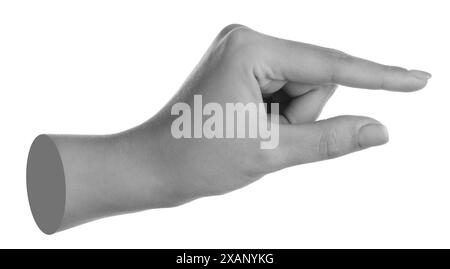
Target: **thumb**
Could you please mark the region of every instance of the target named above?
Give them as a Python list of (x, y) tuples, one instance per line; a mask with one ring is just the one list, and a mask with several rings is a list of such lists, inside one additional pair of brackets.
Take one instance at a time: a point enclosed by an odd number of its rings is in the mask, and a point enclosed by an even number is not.
[(367, 117), (355, 116), (339, 116), (336, 117), (308, 124), (298, 125), (280, 125), (280, 137), (279, 152), (281, 168), (294, 165), (329, 159), (337, 157), (374, 146), (381, 145), (388, 142), (388, 136), (387, 129), (382, 124), (375, 120)]

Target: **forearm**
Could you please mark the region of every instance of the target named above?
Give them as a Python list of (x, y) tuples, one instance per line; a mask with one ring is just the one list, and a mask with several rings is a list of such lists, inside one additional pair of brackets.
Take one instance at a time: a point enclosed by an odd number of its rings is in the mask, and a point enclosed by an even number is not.
[(169, 181), (163, 179), (159, 170), (161, 158), (158, 146), (154, 141), (151, 134), (143, 130), (125, 132), (121, 134), (102, 136), (64, 135), (41, 135), (35, 141), (30, 151), (27, 173), (27, 183), (33, 215), (41, 228), (45, 233), (51, 233), (71, 227), (91, 220), (107, 216), (147, 209), (170, 206), (171, 189)]

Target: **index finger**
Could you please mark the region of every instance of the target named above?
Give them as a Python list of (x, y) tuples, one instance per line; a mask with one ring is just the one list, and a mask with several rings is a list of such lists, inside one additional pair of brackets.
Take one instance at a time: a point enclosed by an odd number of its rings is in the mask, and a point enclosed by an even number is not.
[(413, 91), (418, 90), (424, 87), (431, 76), (429, 73), (417, 70), (409, 70), (400, 67), (385, 65), (349, 55), (345, 53), (335, 50), (298, 42), (280, 39), (264, 35), (264, 43), (269, 53), (265, 53), (270, 71), (271, 79), (278, 80), (285, 80), (297, 82), (316, 84), (333, 83), (351, 87), (373, 89), (382, 89), (392, 91)]

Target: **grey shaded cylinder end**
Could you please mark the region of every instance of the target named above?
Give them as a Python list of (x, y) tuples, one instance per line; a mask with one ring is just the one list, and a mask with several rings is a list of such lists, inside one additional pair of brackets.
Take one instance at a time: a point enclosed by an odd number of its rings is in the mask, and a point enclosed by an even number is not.
[(29, 152), (27, 164), (27, 190), (30, 207), (35, 221), (39, 228), (46, 234), (52, 234), (59, 230), (64, 215), (66, 198), (66, 187), (64, 169), (61, 157), (56, 145), (49, 135), (39, 135), (33, 142)]

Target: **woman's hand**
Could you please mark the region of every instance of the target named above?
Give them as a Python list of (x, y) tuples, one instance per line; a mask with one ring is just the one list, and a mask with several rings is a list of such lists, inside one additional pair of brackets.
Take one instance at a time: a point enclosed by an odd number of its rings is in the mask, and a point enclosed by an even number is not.
[[(341, 116), (316, 122), (321, 110), (338, 85), (360, 88), (407, 92), (418, 90), (424, 87), (431, 76), (426, 72), (383, 65), (357, 58), (336, 50), (270, 37), (240, 25), (229, 25), (221, 31), (197, 66), (176, 95), (159, 113), (141, 125), (121, 133), (102, 136), (41, 135), (33, 142), (28, 161), (27, 180), (30, 203), (35, 220), (44, 232), (51, 233), (100, 217), (146, 209), (178, 205), (200, 197), (221, 194), (243, 187), (267, 174), (290, 166), (328, 159), (386, 143), (388, 139), (387, 130), (381, 123), (371, 118), (358, 116)], [(275, 118), (258, 109), (256, 118), (250, 111), (245, 122), (228, 118), (227, 104), (260, 108), (263, 102), (279, 105), (279, 111), (270, 110)], [(205, 123), (214, 115), (221, 116), (223, 122), (215, 121), (215, 129)], [(237, 137), (243, 122), (245, 136)], [(269, 131), (270, 137), (260, 137), (263, 130)], [(269, 139), (270, 145), (263, 148), (263, 143)], [(222, 109), (222, 115), (218, 114), (217, 106)], [(201, 100), (202, 107), (195, 106)], [(186, 106), (192, 114), (186, 114)], [(180, 124), (182, 115), (185, 120)], [(233, 132), (227, 133), (233, 127)]]

